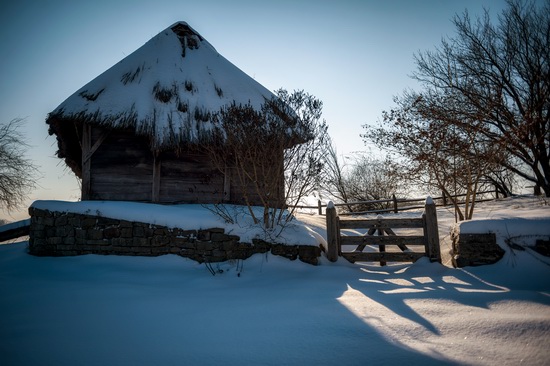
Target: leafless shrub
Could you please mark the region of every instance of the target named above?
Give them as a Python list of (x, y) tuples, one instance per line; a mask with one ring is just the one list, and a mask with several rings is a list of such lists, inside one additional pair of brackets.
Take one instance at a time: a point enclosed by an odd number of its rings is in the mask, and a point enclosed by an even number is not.
[[(233, 105), (221, 110), (216, 119), (212, 133), (212, 140), (204, 147), (214, 164), (220, 171), (230, 176), (234, 186), (241, 188), (239, 193), (248, 207), (255, 224), (262, 224), (266, 230), (271, 230), (291, 219), (296, 205), (315, 188), (324, 160), (323, 150), (328, 142), (327, 127), (325, 121), (320, 121), (322, 104), (319, 100), (302, 91), (288, 92), (284, 90), (277, 91), (278, 98), (266, 102), (260, 111), (249, 105)], [(258, 205), (264, 208), (261, 218), (252, 207)]]

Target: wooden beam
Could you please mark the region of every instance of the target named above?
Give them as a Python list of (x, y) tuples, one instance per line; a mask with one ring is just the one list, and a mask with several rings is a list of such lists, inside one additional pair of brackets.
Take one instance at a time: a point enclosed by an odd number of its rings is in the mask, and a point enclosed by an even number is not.
[(88, 123), (83, 123), (82, 132), (82, 140), (81, 144), (82, 154), (82, 185), (81, 200), (89, 200), (91, 195), (91, 152), (91, 127)]
[(432, 262), (437, 262), (441, 263), (441, 258), (439, 237), (437, 217), (436, 207), (432, 199), (430, 197), (426, 200), (425, 211), (423, 217), (425, 218), (424, 231), (425, 236), (427, 253), (429, 257)]
[(152, 199), (151, 197), (152, 202), (159, 202), (160, 200), (160, 194), (161, 172), (161, 160), (157, 153), (154, 153), (153, 170), (152, 193)]
[(341, 254), (344, 258), (353, 263), (358, 261), (365, 262), (414, 262), (420, 258), (424, 257), (426, 253), (416, 252), (382, 252), (384, 253), (376, 252), (363, 253), (361, 252), (345, 252)]
[(332, 202), (327, 205), (326, 214), (327, 240), (327, 259), (332, 262), (336, 262), (337, 261), (340, 249), (339, 241), (340, 239), (340, 233), (338, 219), (335, 208)]
[[(83, 157), (84, 161), (85, 161), (89, 160), (102, 143), (104, 142), (107, 137), (109, 133), (108, 131), (104, 130), (102, 130), (100, 135), (96, 142), (91, 146), (87, 154)], [(91, 134), (90, 136), (90, 144), (91, 142)], [(90, 130), (91, 132), (91, 128), (90, 126)]]

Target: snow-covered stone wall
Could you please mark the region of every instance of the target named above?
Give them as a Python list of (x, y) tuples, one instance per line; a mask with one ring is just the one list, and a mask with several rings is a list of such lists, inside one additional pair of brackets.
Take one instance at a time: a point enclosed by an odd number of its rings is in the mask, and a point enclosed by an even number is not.
[(299, 259), (306, 263), (317, 264), (320, 253), (320, 248), (313, 246), (272, 244), (255, 238), (252, 243), (242, 243), (239, 236), (226, 234), (224, 228), (215, 228), (196, 230), (186, 230), (151, 224), (77, 213), (49, 211), (31, 207), (29, 211), (31, 218), (29, 245), (30, 254), (41, 256), (68, 256), (88, 254), (102, 254), (152, 256), (175, 254), (201, 262), (220, 262), (232, 259), (245, 259), (254, 254), (268, 252), (294, 260)]

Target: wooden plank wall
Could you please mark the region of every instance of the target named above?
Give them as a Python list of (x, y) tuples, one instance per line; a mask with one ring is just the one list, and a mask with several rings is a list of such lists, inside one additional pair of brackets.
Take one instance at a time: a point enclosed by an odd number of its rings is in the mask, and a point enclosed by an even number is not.
[(163, 203), (176, 202), (203, 203), (215, 203), (222, 202), (224, 198), (224, 175), (213, 166), (206, 155), (194, 153), (187, 153), (177, 156), (173, 153), (164, 153), (160, 155), (160, 188), (159, 201)]
[[(101, 145), (97, 149), (91, 159), (91, 189), (90, 198), (96, 200), (150, 201), (152, 201), (153, 156), (149, 149), (148, 139), (144, 137), (133, 136), (122, 130), (115, 130), (110, 132)], [(92, 141), (97, 141), (102, 132), (97, 128), (92, 128)]]
[[(84, 141), (86, 152), (94, 151), (87, 163), (89, 167), (89, 185), (83, 185), (83, 199), (102, 200), (113, 200), (170, 203), (225, 203), (244, 204), (243, 191), (248, 188), (251, 203), (257, 205), (262, 202), (251, 187), (243, 187), (236, 177), (235, 168), (226, 168), (227, 176), (214, 167), (207, 155), (191, 152), (177, 154), (173, 152), (165, 152), (154, 155), (150, 150), (149, 138), (141, 136), (136, 136), (129, 130), (114, 130), (106, 132), (94, 126)], [(84, 187), (90, 193), (84, 196)]]

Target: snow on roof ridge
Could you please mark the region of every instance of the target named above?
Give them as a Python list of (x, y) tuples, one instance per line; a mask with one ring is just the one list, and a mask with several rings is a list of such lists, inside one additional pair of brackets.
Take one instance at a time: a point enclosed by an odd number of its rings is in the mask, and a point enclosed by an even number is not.
[(190, 27), (191, 28), (189, 25), (190, 24), (185, 21), (176, 21), (176, 22), (169, 26), (168, 28), (171, 28), (179, 24), (185, 25)]
[[(191, 31), (200, 37), (204, 39), (204, 37), (192, 27), (185, 21), (177, 21), (165, 29), (165, 30), (172, 29), (178, 26), (181, 26), (189, 28)], [(160, 33), (162, 33), (161, 31)]]

